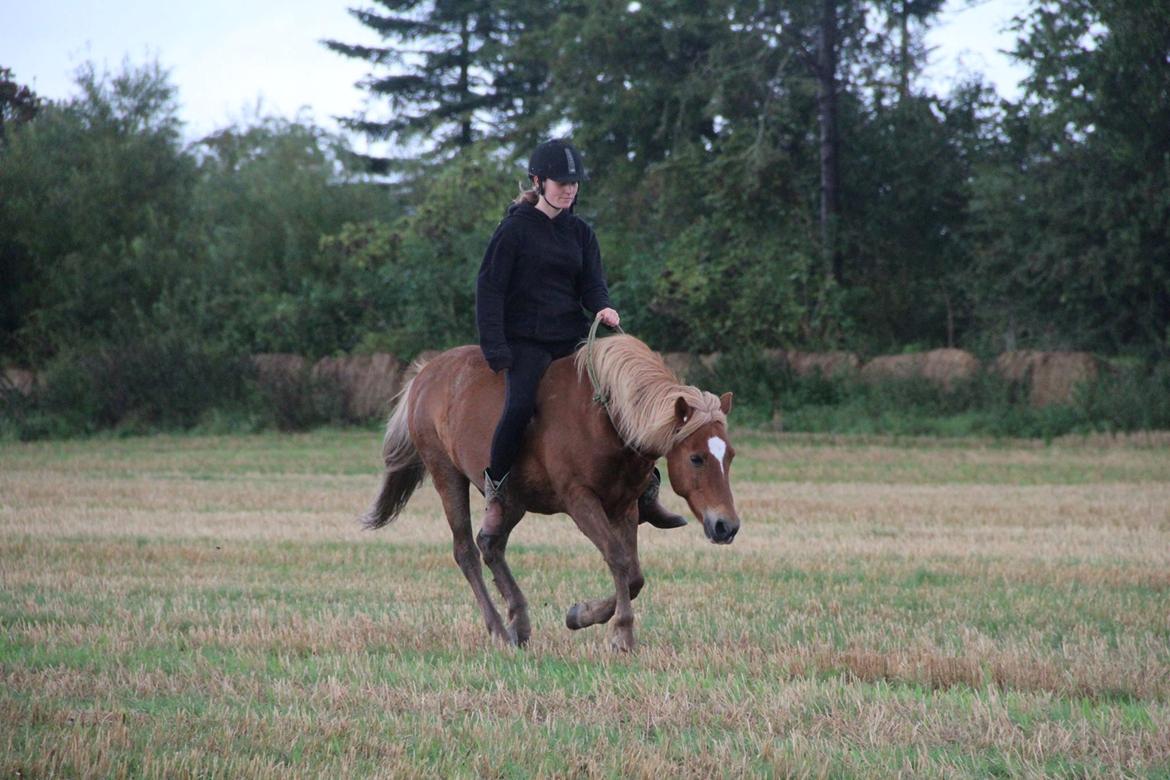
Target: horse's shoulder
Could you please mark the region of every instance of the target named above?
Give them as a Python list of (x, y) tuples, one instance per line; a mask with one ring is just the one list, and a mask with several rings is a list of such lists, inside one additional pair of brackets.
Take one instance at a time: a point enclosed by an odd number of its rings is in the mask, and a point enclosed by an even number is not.
[(559, 415), (571, 415), (577, 418), (583, 413), (591, 411), (595, 407), (594, 393), (588, 377), (578, 372), (574, 359), (574, 354), (552, 361), (541, 382), (541, 394), (546, 400), (553, 397), (557, 399), (554, 405)]

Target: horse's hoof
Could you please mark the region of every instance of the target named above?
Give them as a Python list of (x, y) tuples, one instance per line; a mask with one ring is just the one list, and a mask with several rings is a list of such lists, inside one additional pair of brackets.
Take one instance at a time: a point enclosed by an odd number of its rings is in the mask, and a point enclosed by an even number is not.
[(508, 626), (508, 640), (517, 647), (521, 648), (528, 644), (528, 638), (531, 634), (531, 630), (524, 627)]
[(578, 630), (584, 627), (581, 622), (580, 615), (582, 605), (578, 603), (571, 606), (567, 612), (565, 622), (567, 627), (571, 630)]
[(525, 645), (529, 639), (531, 634), (531, 628), (527, 618), (520, 620), (514, 620), (508, 625), (508, 630), (516, 645), (521, 647)]

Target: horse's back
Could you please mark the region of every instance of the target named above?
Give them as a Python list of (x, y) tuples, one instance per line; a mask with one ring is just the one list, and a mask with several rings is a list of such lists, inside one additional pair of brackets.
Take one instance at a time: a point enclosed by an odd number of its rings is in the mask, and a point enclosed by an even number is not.
[[(417, 447), (431, 463), (446, 459), (477, 484), (490, 459), (491, 440), (503, 408), (505, 392), (504, 374), (492, 372), (478, 347), (469, 345), (446, 350), (425, 363), (414, 378), (410, 394), (410, 431)], [(592, 404), (590, 391), (581, 383), (571, 356), (553, 361), (543, 377), (538, 392), (537, 409), (516, 467), (520, 481), (532, 484), (548, 481), (547, 463), (588, 462), (599, 438), (605, 438), (605, 420), (595, 420), (598, 408)]]

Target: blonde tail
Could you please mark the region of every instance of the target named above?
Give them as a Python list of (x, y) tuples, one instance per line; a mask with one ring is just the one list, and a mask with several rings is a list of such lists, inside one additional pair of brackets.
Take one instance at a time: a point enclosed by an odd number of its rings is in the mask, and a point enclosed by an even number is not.
[(361, 525), (371, 530), (383, 527), (395, 520), (425, 476), (425, 467), (409, 433), (408, 424), (409, 397), (413, 381), (413, 376), (405, 386), (389, 419), (383, 443), (383, 457), (385, 468), (380, 493), (365, 515), (360, 518)]

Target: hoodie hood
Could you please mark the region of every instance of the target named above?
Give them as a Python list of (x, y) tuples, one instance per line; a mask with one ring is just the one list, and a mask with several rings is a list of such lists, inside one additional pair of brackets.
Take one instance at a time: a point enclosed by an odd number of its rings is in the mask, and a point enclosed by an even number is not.
[[(549, 217), (535, 206), (526, 202), (522, 201), (523, 202), (510, 204), (506, 211), (506, 216), (510, 217), (514, 216), (539, 222), (548, 221)], [(554, 222), (560, 222), (572, 216), (573, 207), (570, 208), (561, 210), (556, 216), (550, 219)]]

